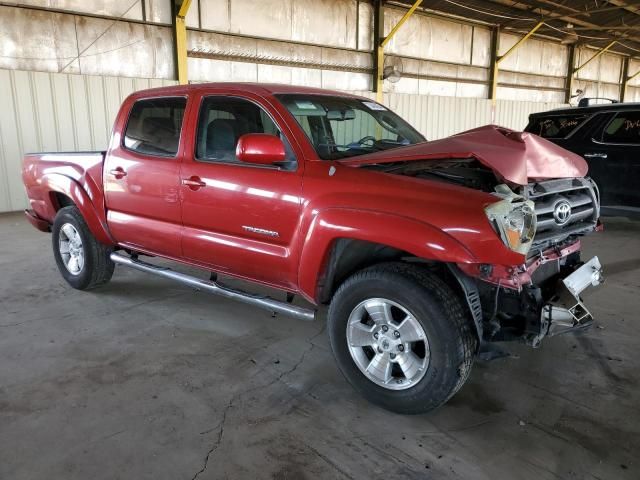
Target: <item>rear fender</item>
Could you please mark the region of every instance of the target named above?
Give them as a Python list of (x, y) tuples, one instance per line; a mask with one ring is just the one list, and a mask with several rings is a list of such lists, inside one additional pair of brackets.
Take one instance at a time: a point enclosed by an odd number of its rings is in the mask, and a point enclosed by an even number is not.
[(87, 193), (78, 182), (64, 175), (58, 174), (49, 174), (42, 177), (41, 184), (42, 189), (49, 192), (47, 200), (49, 209), (55, 213), (56, 207), (52, 193), (55, 192), (63, 194), (70, 198), (80, 211), (88, 227), (96, 239), (102, 243), (108, 245), (114, 245), (115, 243), (112, 238), (105, 223), (101, 218), (100, 212)]
[(311, 222), (303, 245), (300, 259), (299, 280), (300, 292), (309, 300), (318, 303), (320, 299), (319, 282), (327, 266), (332, 246), (337, 239), (351, 239), (372, 242), (397, 249), (423, 259), (449, 263), (470, 263), (475, 261), (474, 256), (457, 240), (434, 226), (401, 216), (371, 211), (339, 208), (316, 212)]

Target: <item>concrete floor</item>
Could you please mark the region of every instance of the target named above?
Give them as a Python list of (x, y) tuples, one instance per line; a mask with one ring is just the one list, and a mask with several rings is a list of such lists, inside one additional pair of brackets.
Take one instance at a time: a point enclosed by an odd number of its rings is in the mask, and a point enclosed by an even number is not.
[(607, 223), (606, 231), (584, 240), (586, 255), (598, 254), (606, 267), (607, 283), (587, 297), (600, 325), (584, 335), (549, 338), (538, 351), (516, 344), (507, 345), (514, 356), (475, 365), (469, 382), (449, 404), (433, 414), (413, 417), (395, 415), (372, 406), (354, 392), (339, 373), (330, 354), (323, 321), (308, 323), (271, 316), (257, 309), (196, 292), (144, 274), (118, 267), (110, 285), (89, 294), (69, 289), (57, 272), (50, 249), (50, 236), (33, 230), (17, 213), (0, 217), (0, 479), (132, 479), (303, 478), (538, 479), (640, 479), (640, 361), (639, 350), (640, 224), (618, 219)]

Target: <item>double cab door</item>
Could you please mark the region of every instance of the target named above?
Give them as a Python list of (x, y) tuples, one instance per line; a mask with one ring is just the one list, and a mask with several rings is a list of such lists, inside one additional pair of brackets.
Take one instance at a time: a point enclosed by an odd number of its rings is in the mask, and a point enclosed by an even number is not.
[(112, 235), (120, 245), (144, 252), (162, 255), (172, 258), (181, 258), (182, 216), (180, 197), (180, 181), (181, 153), (184, 148), (184, 140), (181, 135), (188, 99), (180, 96), (174, 97), (145, 98), (125, 103), (116, 122), (110, 147), (105, 158), (103, 176), (108, 227)]
[[(228, 273), (285, 289), (295, 289), (297, 272), (291, 257), (298, 238), (302, 193), (302, 177), (304, 162), (283, 119), (259, 96), (242, 92), (232, 95), (212, 90), (210, 94), (194, 93), (181, 103), (174, 99), (167, 105), (168, 99), (141, 99), (133, 104), (123, 137), (107, 156), (104, 173), (109, 226), (118, 243), (143, 251), (181, 260), (218, 272)], [(241, 162), (235, 156), (237, 140), (246, 133), (265, 133), (280, 136), (288, 157), (278, 165), (260, 165)], [(152, 102), (160, 109), (141, 113)]]
[[(247, 94), (234, 96), (213, 93), (193, 99), (198, 104), (197, 115), (193, 116), (194, 123), (181, 168), (181, 185), (183, 231), (182, 244), (184, 257), (190, 261), (209, 266), (213, 270), (232, 273), (284, 288), (295, 288), (297, 273), (291, 260), (292, 250), (296, 241), (301, 208), (303, 163), (295, 153), (287, 135), (283, 132), (282, 121), (267, 110), (261, 98)], [(286, 161), (279, 165), (268, 166), (243, 163), (236, 158), (235, 152), (238, 139), (246, 133), (265, 133), (280, 136), (287, 152)]]

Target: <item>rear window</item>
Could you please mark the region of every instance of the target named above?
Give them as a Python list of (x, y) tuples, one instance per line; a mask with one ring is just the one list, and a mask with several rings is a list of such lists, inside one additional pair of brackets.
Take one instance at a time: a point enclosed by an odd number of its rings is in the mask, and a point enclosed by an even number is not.
[(607, 126), (604, 131), (602, 141), (606, 143), (627, 144), (640, 144), (640, 111), (631, 111), (627, 112), (621, 112), (614, 117)]
[(588, 114), (571, 114), (567, 115), (558, 115), (542, 117), (537, 117), (532, 120), (527, 127), (526, 131), (540, 136), (544, 138), (565, 138), (572, 132), (582, 123), (588, 118)]
[(172, 157), (176, 155), (178, 150), (180, 135), (186, 103), (186, 98), (182, 97), (174, 98), (161, 98), (142, 100), (137, 101), (132, 107), (124, 135), (124, 145), (127, 149), (148, 155)]

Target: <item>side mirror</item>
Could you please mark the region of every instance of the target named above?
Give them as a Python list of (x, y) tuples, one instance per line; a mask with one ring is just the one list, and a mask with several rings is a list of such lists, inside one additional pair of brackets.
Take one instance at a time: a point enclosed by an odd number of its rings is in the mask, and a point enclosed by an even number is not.
[(252, 133), (243, 135), (239, 139), (236, 148), (236, 158), (242, 162), (265, 165), (271, 165), (275, 163), (284, 162), (286, 157), (285, 148), (281, 139), (274, 135), (259, 133)]

